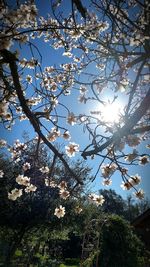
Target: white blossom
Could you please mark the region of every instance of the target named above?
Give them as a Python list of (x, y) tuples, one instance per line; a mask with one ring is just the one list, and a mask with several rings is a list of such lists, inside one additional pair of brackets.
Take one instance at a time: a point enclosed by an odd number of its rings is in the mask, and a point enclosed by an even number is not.
[(77, 119), (72, 111), (68, 116), (67, 121), (67, 123), (73, 126), (74, 125), (77, 123)]
[(30, 193), (30, 192), (34, 192), (38, 189), (37, 188), (35, 185), (31, 184), (30, 184), (25, 188), (25, 192)]
[(90, 194), (88, 197), (89, 201), (92, 203), (96, 204), (96, 206), (102, 205), (103, 204), (105, 200), (103, 196), (102, 195)]
[(109, 178), (104, 178), (102, 183), (104, 186), (108, 186), (112, 184), (112, 180)]
[(134, 147), (140, 144), (141, 140), (141, 138), (135, 135), (128, 135), (126, 139), (126, 143), (129, 145), (127, 146)]
[(143, 190), (141, 189), (138, 190), (138, 191), (133, 194), (137, 197), (135, 198), (142, 199), (143, 199), (145, 194)]
[(75, 155), (75, 153), (79, 151), (79, 145), (73, 142), (70, 142), (68, 146), (65, 146), (66, 154), (70, 157), (76, 156)]
[(29, 177), (22, 175), (18, 175), (16, 178), (16, 182), (20, 185), (29, 186), (30, 184), (30, 177)]
[(76, 206), (75, 208), (75, 212), (76, 214), (80, 214), (83, 210), (80, 206)]
[(51, 179), (45, 178), (45, 184), (48, 188), (48, 186), (52, 188), (56, 188), (57, 187), (57, 183), (53, 180)]
[(64, 199), (65, 201), (70, 195), (69, 191), (62, 189), (59, 191), (60, 198)]
[(23, 189), (19, 189), (15, 188), (16, 189), (11, 190), (10, 194), (8, 191), (8, 199), (15, 201), (18, 197), (22, 196), (22, 193)]
[(43, 174), (45, 174), (49, 173), (49, 170), (48, 166), (43, 167), (45, 166), (41, 167), (40, 170)]
[(26, 171), (30, 169), (31, 167), (30, 163), (28, 162), (27, 162), (23, 164), (23, 170)]
[(6, 116), (7, 115), (7, 111), (8, 109), (9, 103), (4, 100), (2, 102), (1, 100), (0, 107), (0, 116)]
[(47, 139), (51, 142), (53, 142), (61, 135), (59, 130), (55, 129), (57, 128), (52, 128), (50, 132), (47, 137)]
[(0, 170), (0, 178), (3, 178), (4, 174), (3, 170)]
[(126, 156), (125, 157), (125, 161), (127, 161), (131, 162), (135, 159), (136, 159), (138, 155), (138, 151), (134, 149), (132, 153), (131, 153)]
[(141, 181), (141, 177), (137, 174), (133, 176), (131, 176), (131, 178), (129, 180), (130, 184), (134, 185), (132, 186), (138, 185)]
[(64, 139), (68, 140), (72, 137), (71, 136), (69, 132), (70, 131), (65, 131), (62, 136), (63, 136)]
[(120, 185), (123, 190), (130, 190), (132, 187), (132, 183), (129, 182), (131, 181), (125, 181), (127, 182), (122, 182), (122, 184)]
[(55, 208), (55, 210), (54, 215), (58, 217), (59, 218), (60, 218), (64, 217), (65, 213), (65, 207), (62, 207), (62, 205), (58, 206), (60, 207)]
[(140, 157), (139, 161), (140, 165), (144, 165), (150, 162), (149, 158), (146, 154), (145, 156)]
[(107, 178), (113, 174), (117, 168), (116, 164), (115, 165), (114, 163), (105, 165), (103, 164), (101, 168), (102, 172), (102, 176), (105, 178)]
[(7, 143), (4, 139), (0, 139), (0, 145), (1, 149), (2, 147), (6, 147)]
[(31, 75), (27, 75), (26, 78), (27, 81), (30, 85), (32, 82), (32, 76)]
[(67, 188), (67, 182), (63, 180), (64, 181), (61, 181), (58, 185), (58, 189), (59, 187), (62, 191), (63, 190)]

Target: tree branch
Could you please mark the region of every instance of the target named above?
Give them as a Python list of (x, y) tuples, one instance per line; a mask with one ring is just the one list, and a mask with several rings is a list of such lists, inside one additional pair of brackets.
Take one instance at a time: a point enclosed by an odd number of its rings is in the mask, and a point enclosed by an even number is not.
[(16, 58), (10, 51), (6, 50), (1, 50), (1, 53), (5, 62), (9, 63), (9, 64), (14, 85), (19, 101), (23, 111), (28, 118), (35, 131), (43, 141), (58, 158), (59, 158), (66, 168), (74, 178), (79, 184), (83, 184), (83, 183), (79, 178), (70, 168), (68, 164), (61, 153), (51, 144), (43, 134), (41, 131), (38, 120), (34, 115), (32, 111), (28, 107), (26, 99), (24, 98), (23, 91), (20, 84), (19, 79), (18, 70), (16, 62), (17, 59)]
[[(109, 146), (109, 145), (118, 143), (123, 137), (129, 135), (127, 134), (132, 134), (136, 132), (136, 129), (132, 131), (133, 128), (141, 118), (145, 115), (147, 111), (150, 107), (150, 89), (149, 89), (145, 97), (138, 108), (136, 110), (133, 114), (127, 121), (125, 125), (116, 132), (113, 135), (109, 140), (100, 146), (93, 149), (89, 151), (85, 151), (82, 153), (82, 157), (86, 160), (87, 156), (95, 155), (100, 152), (102, 151)], [(149, 131), (149, 128), (145, 128), (148, 129)]]

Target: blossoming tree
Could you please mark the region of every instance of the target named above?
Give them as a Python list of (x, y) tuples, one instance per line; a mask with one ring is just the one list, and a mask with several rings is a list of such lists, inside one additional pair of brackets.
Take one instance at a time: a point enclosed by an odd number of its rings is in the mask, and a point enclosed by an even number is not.
[[(143, 198), (144, 193), (142, 189), (135, 189), (141, 179), (138, 174), (131, 175), (126, 167), (135, 164), (146, 165), (149, 161), (148, 151), (149, 145), (141, 153), (135, 148), (148, 137), (148, 132), (150, 128), (149, 117), (150, 90), (148, 86), (149, 80), (149, 59), (150, 55), (149, 30), (149, 1), (131, 0), (127, 1), (117, 0), (104, 1), (90, 0), (85, 3), (80, 0), (63, 1), (59, 0), (51, 0), (51, 11), (43, 16), (40, 13), (40, 6), (33, 1), (26, 2), (21, 4), (17, 1), (13, 3), (2, 1), (0, 23), (1, 21), (0, 48), (1, 102), (0, 107), (1, 122), (5, 128), (9, 130), (14, 128), (13, 124), (26, 119), (32, 126), (35, 132), (35, 141), (37, 145), (37, 152), (41, 143), (45, 144), (55, 156), (51, 166), (43, 166), (42, 173), (46, 172), (49, 181), (51, 172), (55, 165), (55, 158), (59, 158), (75, 181), (74, 188), (82, 184), (80, 175), (76, 175), (69, 165), (65, 155), (72, 158), (78, 151), (84, 159), (97, 157), (101, 159), (96, 172), (94, 180), (101, 170), (104, 185), (110, 185), (112, 175), (118, 170), (122, 178), (122, 188), (128, 190), (134, 187), (136, 197)], [(5, 140), (1, 140), (1, 146), (8, 148), (14, 161), (20, 161), (20, 151), (26, 149), (26, 144), (16, 141), (12, 147)], [(39, 189), (30, 183), (29, 177), (24, 176), (24, 171), (31, 167), (26, 163), (22, 167), (22, 173), (16, 178), (16, 182), (20, 185), (26, 186), (25, 192), (33, 192)], [(56, 60), (54, 65), (49, 64), (45, 65), (42, 52), (48, 44), (52, 53), (56, 53), (60, 50), (62, 56), (60, 60)], [(87, 143), (84, 147), (72, 139), (72, 131), (79, 126), (83, 129)], [(14, 200), (22, 195), (22, 189), (14, 188), (8, 195), (9, 199)], [(76, 112), (72, 111), (69, 102), (71, 98), (75, 106), (85, 105), (85, 112)], [(90, 194), (89, 199), (98, 205), (103, 203), (104, 197)], [(59, 218), (65, 215), (65, 207), (56, 207), (55, 214)], [(62, 151), (57, 148), (55, 141), (59, 142), (61, 137), (67, 143)], [(61, 194), (67, 198), (71, 195), (64, 187)], [(0, 176), (5, 175), (1, 169)]]

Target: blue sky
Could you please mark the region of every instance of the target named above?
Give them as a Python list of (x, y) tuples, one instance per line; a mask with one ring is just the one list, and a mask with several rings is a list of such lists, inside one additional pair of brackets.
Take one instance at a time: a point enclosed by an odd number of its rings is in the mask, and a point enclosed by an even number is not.
[[(55, 50), (45, 43), (43, 44), (42, 40), (34, 41), (38, 46), (42, 55), (42, 66), (50, 66), (54, 64), (58, 65), (69, 61), (68, 58), (62, 56), (63, 49)], [(26, 120), (21, 122), (17, 122), (14, 126), (12, 131), (6, 131), (0, 125), (1, 134), (1, 138), (7, 139), (11, 144), (14, 140), (18, 139), (22, 140), (22, 135), (24, 130), (28, 131), (31, 137), (34, 137), (34, 133), (32, 128)], [(64, 101), (66, 105), (70, 107), (70, 110), (74, 112), (76, 115), (82, 113), (89, 113), (89, 110), (95, 110), (95, 104), (91, 102), (88, 105), (80, 104), (77, 106), (76, 102), (76, 98), (79, 96), (79, 92), (76, 90), (74, 93), (67, 97)], [(137, 173), (142, 177), (142, 182), (139, 187), (142, 188), (145, 192), (146, 197), (149, 197), (150, 193), (150, 169), (149, 165), (143, 167), (139, 165), (138, 166), (130, 168), (130, 174), (133, 175)], [(83, 150), (88, 143), (88, 134), (84, 134), (82, 127), (76, 126), (69, 127), (72, 137), (71, 140), (72, 141), (80, 144), (80, 149)], [(120, 173), (117, 171), (112, 177), (112, 185), (107, 188), (111, 188), (115, 190), (119, 194), (125, 197), (133, 191), (123, 191), (120, 187), (121, 181)], [(44, 16), (47, 12), (51, 13), (49, 1), (41, 1), (36, 1), (40, 14)], [(102, 179), (100, 171), (96, 179), (92, 185), (92, 190), (97, 191), (100, 189), (107, 189), (102, 184)], [(101, 160), (98, 156), (92, 160), (86, 160), (87, 163), (92, 169), (93, 176), (96, 172), (99, 164)], [(28, 48), (23, 48), (22, 53), (23, 51), (22, 57), (30, 58), (31, 56), (28, 51)], [(69, 6), (70, 1), (66, 0), (64, 2), (64, 10), (66, 14), (68, 12)], [(148, 153), (144, 148), (147, 143), (143, 141), (143, 144), (137, 147), (138, 151), (143, 151), (143, 149)], [(91, 72), (95, 72), (94, 66), (91, 66)], [(121, 94), (120, 97), (121, 101), (123, 101), (124, 95)], [(106, 92), (105, 97), (108, 96)], [(14, 51), (16, 48), (14, 46)], [(59, 141), (62, 142), (62, 139)]]

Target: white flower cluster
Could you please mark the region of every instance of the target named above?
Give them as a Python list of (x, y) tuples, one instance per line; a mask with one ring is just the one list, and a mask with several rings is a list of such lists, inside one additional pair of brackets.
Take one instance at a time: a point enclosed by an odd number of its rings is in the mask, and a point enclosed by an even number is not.
[(67, 183), (65, 181), (61, 181), (61, 182), (58, 186), (59, 190), (60, 188), (59, 192), (60, 198), (61, 198), (65, 200), (70, 196), (69, 190), (68, 192), (67, 188)]
[[(129, 135), (125, 138), (122, 138), (121, 142), (119, 144), (115, 145), (115, 150), (116, 150), (122, 151), (124, 148), (126, 143), (129, 147), (134, 147), (138, 146), (141, 142), (142, 140), (139, 136), (135, 135)], [(129, 155), (125, 157), (125, 160), (130, 161), (130, 162), (135, 159), (136, 158), (138, 154), (137, 150), (133, 149), (133, 152)], [(131, 155), (132, 154), (134, 155)], [(132, 158), (133, 156), (133, 159)]]
[(30, 192), (35, 192), (37, 189), (38, 188), (34, 185), (30, 183), (30, 177), (29, 177), (22, 175), (18, 175), (16, 179), (16, 182), (20, 185), (26, 186), (25, 191), (25, 192), (29, 193)]
[(26, 150), (27, 146), (26, 144), (22, 143), (17, 139), (14, 143), (14, 146), (9, 148), (9, 150), (11, 154), (12, 159), (16, 160), (15, 161), (15, 162), (19, 162), (20, 160), (20, 158), (22, 151)]
[(59, 137), (60, 137), (61, 134), (60, 131), (55, 128), (52, 128), (50, 132), (47, 137), (47, 139), (51, 142), (57, 141), (55, 140)]
[[(86, 22), (86, 25), (81, 24), (83, 23), (77, 25), (75, 30), (67, 31), (66, 29), (66, 31), (71, 37), (72, 38), (77, 41), (80, 37), (85, 35), (86, 36), (89, 38), (85, 38), (90, 41), (90, 37), (93, 41), (94, 40), (99, 37), (100, 33), (108, 29), (109, 25), (107, 21), (103, 22), (104, 21), (99, 21), (98, 17), (94, 13), (90, 13), (92, 14), (89, 14), (90, 19)], [(74, 22), (72, 18), (70, 18), (69, 25), (69, 26), (73, 28)]]
[(67, 119), (67, 123), (73, 126), (74, 125), (77, 123), (77, 119), (73, 112), (69, 112), (71, 113), (69, 114)]
[(31, 184), (29, 184), (25, 189), (26, 194), (27, 193), (34, 192), (38, 189), (37, 188), (35, 185)]
[(68, 146), (65, 146), (66, 154), (70, 157), (76, 156), (74, 155), (76, 154), (74, 153), (79, 152), (79, 145), (73, 142), (70, 142)]
[(29, 177), (22, 175), (18, 175), (16, 178), (16, 182), (20, 185), (29, 186), (30, 184), (30, 177)]
[(23, 170), (26, 171), (30, 169), (31, 167), (31, 166), (29, 162), (25, 162), (23, 165)]
[(7, 144), (6, 140), (2, 139), (0, 139), (0, 148), (8, 146), (7, 145)]
[(45, 178), (45, 184), (48, 188), (48, 186), (52, 188), (59, 188), (59, 194), (60, 198), (64, 199), (65, 201), (70, 195), (70, 194), (67, 188), (67, 184), (66, 181), (61, 181), (58, 185), (53, 179)]
[(144, 193), (143, 189), (140, 189), (138, 190), (133, 194), (139, 199), (143, 199), (145, 194)]
[(108, 186), (112, 184), (112, 180), (109, 178), (103, 178), (103, 182), (101, 183), (105, 186)]
[[(19, 65), (23, 67), (26, 67), (30, 69), (34, 69), (36, 65), (37, 66), (38, 65), (38, 61), (36, 59), (32, 57), (30, 60), (28, 60), (25, 58), (23, 58), (23, 59), (19, 61)], [(28, 82), (29, 80), (31, 84), (31, 76), (28, 75), (27, 78)]]
[(56, 188), (57, 187), (57, 183), (53, 180), (48, 178), (45, 178), (45, 184), (48, 188), (48, 186), (52, 188)]
[(1, 117), (5, 120), (11, 120), (12, 118), (11, 114), (8, 112), (9, 104), (10, 103), (6, 102), (6, 100), (4, 100), (0, 102), (0, 117)]
[(126, 139), (126, 144), (127, 142), (128, 146), (133, 147), (138, 146), (140, 144), (141, 140), (141, 138), (135, 135), (128, 135)]
[(54, 67), (52, 66), (48, 66), (46, 67), (45, 67), (44, 71), (48, 73), (49, 74), (53, 72), (54, 71)]
[(62, 55), (65, 56), (69, 57), (70, 58), (74, 55), (68, 51), (65, 51), (65, 53), (64, 51)]
[(124, 79), (120, 80), (119, 86), (119, 90), (122, 92), (124, 92), (127, 88), (129, 84), (129, 80), (126, 78), (122, 78)]
[(96, 67), (97, 68), (102, 71), (104, 70), (106, 66), (103, 64), (97, 64)]
[(21, 121), (28, 120), (28, 118), (25, 114), (21, 114), (19, 117), (20, 122)]
[(33, 97), (31, 98), (27, 100), (26, 99), (28, 106), (30, 106), (31, 107), (37, 105), (41, 102), (41, 97)]
[(43, 174), (45, 174), (49, 173), (49, 167), (47, 166), (43, 167), (41, 167), (40, 170)]
[[(3, 36), (6, 38), (0, 38), (0, 45), (1, 49), (9, 49), (12, 44), (11, 35), (9, 30), (7, 29), (11, 29), (12, 33), (15, 34), (13, 33), (17, 34), (19, 29), (24, 28), (22, 29), (31, 28), (36, 23), (37, 9), (35, 5), (33, 4), (28, 4), (24, 3), (26, 4), (21, 4), (19, 8), (15, 10), (8, 9), (6, 6), (2, 6), (0, 10), (0, 15), (2, 18), (4, 24), (4, 28), (0, 35), (1, 37)], [(28, 38), (26, 34), (24, 35), (17, 35), (17, 39), (22, 42), (26, 42)], [(7, 37), (7, 33), (8, 31), (8, 35)]]
[(99, 205), (101, 206), (104, 202), (105, 200), (103, 196), (102, 195), (90, 194), (89, 194), (88, 198), (90, 202), (96, 204), (96, 206), (100, 206)]
[(131, 162), (135, 159), (136, 159), (138, 155), (138, 152), (135, 148), (132, 153), (131, 153), (126, 156), (125, 157), (125, 161), (127, 161)]
[(141, 177), (137, 174), (133, 176), (130, 176), (130, 179), (124, 182), (122, 182), (121, 186), (123, 190), (129, 190), (133, 187), (137, 185), (141, 182)]
[(8, 193), (8, 199), (15, 201), (18, 197), (21, 197), (23, 193), (22, 194), (23, 189), (19, 189), (15, 188), (16, 189), (11, 190), (11, 193)]
[[(26, 193), (35, 192), (37, 189), (38, 188), (34, 185), (30, 183), (30, 177), (28, 177), (23, 175), (19, 175), (16, 177), (16, 181), (18, 184), (19, 185), (25, 186), (24, 192), (25, 191)], [(23, 189), (19, 189), (15, 188), (16, 189), (11, 190), (11, 192), (8, 192), (8, 199), (15, 201), (18, 197), (21, 197), (23, 193)]]
[(103, 165), (105, 164), (103, 164), (101, 168), (102, 174), (103, 177), (106, 178), (110, 177), (116, 170), (117, 168), (116, 164), (112, 163), (110, 164)]
[(50, 100), (51, 104), (51, 105), (54, 109), (58, 104), (58, 98), (54, 95), (53, 94), (50, 98), (51, 102)]
[(67, 72), (73, 71), (78, 69), (78, 68), (76, 63), (67, 63), (65, 64), (61, 64), (62, 69), (66, 72), (64, 73), (67, 74)]
[(146, 37), (139, 35), (141, 34), (136, 34), (136, 36), (132, 37), (130, 37), (130, 46), (135, 46), (133, 47), (138, 46), (139, 47), (143, 42), (144, 44), (144, 42), (146, 39)]
[[(130, 176), (130, 179), (125, 181), (126, 182), (122, 182), (121, 186), (123, 189), (124, 190), (130, 190), (131, 188), (136, 186), (137, 184), (138, 186), (141, 181), (141, 177), (137, 174), (133, 176)], [(134, 193), (134, 194), (137, 198), (142, 199), (144, 198), (144, 193), (143, 189), (138, 189), (140, 190), (134, 189), (137, 191), (135, 192)]]
[[(51, 77), (53, 76), (49, 76), (45, 74), (43, 77), (41, 84), (41, 86), (46, 88), (48, 91), (52, 92), (56, 92), (57, 90), (57, 82), (61, 82), (63, 79), (64, 78), (59, 75), (60, 76), (56, 78), (58, 79)], [(47, 66), (46, 71), (48, 68)]]
[(88, 89), (84, 86), (80, 86), (80, 95), (78, 99), (79, 102), (82, 103), (86, 104), (87, 100), (86, 96), (87, 90)]
[[(48, 187), (55, 188), (59, 188), (59, 194), (60, 198), (66, 200), (70, 195), (70, 194), (67, 188), (67, 184), (66, 181), (62, 180), (58, 185), (54, 180), (47, 178), (45, 178), (45, 185)], [(62, 205), (58, 206), (60, 207), (56, 207), (54, 214), (56, 217), (60, 218), (64, 217), (65, 213), (65, 207), (62, 207)]]

